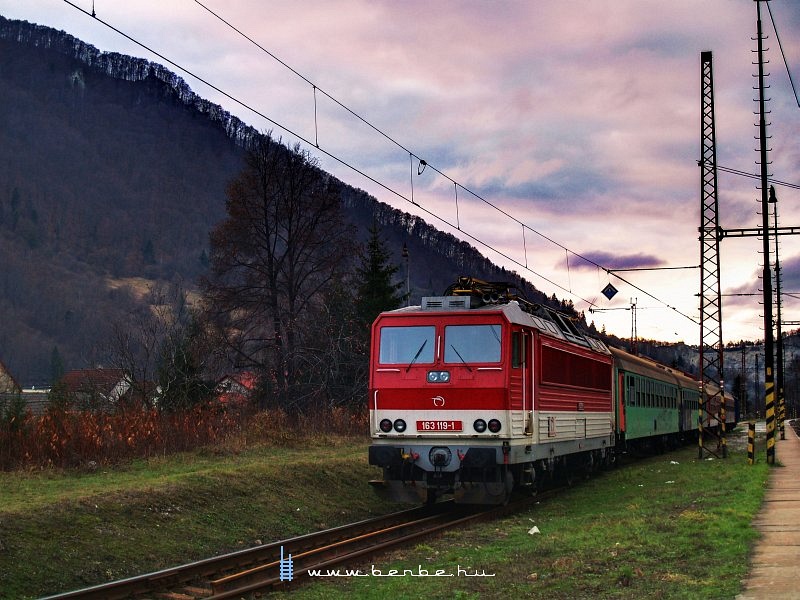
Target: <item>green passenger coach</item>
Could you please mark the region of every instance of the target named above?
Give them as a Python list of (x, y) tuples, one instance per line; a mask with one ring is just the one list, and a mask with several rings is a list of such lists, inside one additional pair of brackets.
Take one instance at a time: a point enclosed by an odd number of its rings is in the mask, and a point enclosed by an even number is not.
[(699, 393), (699, 383), (681, 372), (664, 366), (649, 359), (633, 355), (615, 348), (610, 348), (614, 358), (614, 374), (616, 385), (616, 433), (618, 442), (629, 449), (661, 449), (673, 447), (688, 437), (696, 435), (696, 421)]

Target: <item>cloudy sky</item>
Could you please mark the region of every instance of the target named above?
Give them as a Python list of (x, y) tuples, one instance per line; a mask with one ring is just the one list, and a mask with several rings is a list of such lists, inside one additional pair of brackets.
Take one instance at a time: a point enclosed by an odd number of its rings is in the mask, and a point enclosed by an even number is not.
[[(289, 143), (309, 141), (324, 168), (401, 210), (419, 214), (433, 225), (470, 241), (492, 260), (515, 270), (545, 292), (572, 300), (578, 310), (604, 309), (586, 316), (599, 326), (626, 338), (631, 332), (630, 300), (636, 299), (638, 336), (698, 344), (699, 309), (699, 268), (619, 272), (632, 286), (581, 258), (585, 257), (607, 269), (699, 266), (701, 51), (713, 51), (717, 152), (720, 167), (758, 174), (755, 65), (756, 4), (751, 0), (594, 0), (549, 2), (305, 0), (301, 2), (254, 0), (138, 0), (134, 2), (73, 0), (74, 5), (105, 21), (232, 96), (239, 104), (171, 65), (198, 94), (220, 104), (259, 130), (271, 129)], [(766, 6), (762, 4), (762, 20), (767, 39), (771, 174), (779, 182), (800, 185), (800, 114)], [(0, 0), (0, 14), (61, 29), (99, 48), (165, 62), (62, 0)], [(759, 294), (763, 256), (759, 238), (724, 239), (721, 249), (723, 294)], [(720, 217), (723, 228), (751, 228), (761, 225), (759, 181), (721, 171), (719, 178)], [(763, 338), (763, 312), (759, 295), (736, 295), (723, 298), (723, 334), (726, 341)], [(800, 2), (773, 0), (770, 6), (791, 73), (800, 87)], [(800, 320), (800, 237), (781, 236), (785, 321)], [(777, 184), (780, 226), (800, 226), (800, 188)], [(600, 292), (609, 281), (620, 291), (610, 302)], [(261, 49), (214, 16), (212, 11), (258, 43)]]

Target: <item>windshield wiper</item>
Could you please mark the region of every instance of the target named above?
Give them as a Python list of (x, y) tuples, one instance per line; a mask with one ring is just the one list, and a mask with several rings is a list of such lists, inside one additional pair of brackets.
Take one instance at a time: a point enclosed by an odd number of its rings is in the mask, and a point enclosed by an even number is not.
[(413, 364), (414, 364), (420, 355), (428, 340), (426, 338), (421, 345), (414, 356), (412, 360), (408, 365), (406, 369), (406, 372), (408, 372)]
[(463, 357), (458, 351), (455, 346), (451, 343), (451, 347), (453, 350), (457, 355), (463, 364), (467, 367), (468, 371), (472, 372), (472, 370)]

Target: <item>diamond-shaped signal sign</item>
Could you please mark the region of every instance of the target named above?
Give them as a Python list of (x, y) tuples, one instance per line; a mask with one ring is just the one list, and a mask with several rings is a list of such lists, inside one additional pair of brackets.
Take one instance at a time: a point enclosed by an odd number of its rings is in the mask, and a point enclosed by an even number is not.
[(603, 295), (609, 300), (610, 300), (617, 294), (618, 290), (610, 283), (602, 290)]

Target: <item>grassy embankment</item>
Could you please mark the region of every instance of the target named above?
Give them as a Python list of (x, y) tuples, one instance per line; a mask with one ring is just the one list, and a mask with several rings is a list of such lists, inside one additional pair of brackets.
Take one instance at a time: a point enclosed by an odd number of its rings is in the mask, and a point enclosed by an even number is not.
[(345, 523), (391, 510), (368, 490), (366, 481), (376, 474), (366, 461), (366, 440), (316, 439), (313, 445), (281, 448), (267, 446), (226, 454), (203, 451), (135, 462), (126, 466), (102, 469), (95, 472), (53, 471), (22, 473), (0, 473), (0, 599), (36, 597), (168, 567), (225, 552)]
[[(330, 577), (285, 594), (300, 598), (356, 597), (361, 598), (506, 598), (733, 598), (746, 571), (748, 551), (756, 535), (750, 524), (761, 503), (768, 469), (762, 460), (748, 468), (742, 450), (732, 450), (729, 460), (698, 460), (695, 447), (656, 457), (602, 474), (514, 516), (460, 531), (453, 531), (370, 561), (341, 567), (371, 573), (364, 577)], [(199, 452), (90, 473), (0, 473), (0, 598), (32, 597), (149, 571), (230, 550), (343, 523), (392, 509), (373, 496), (365, 483), (377, 473), (366, 464), (366, 443), (362, 440), (320, 440), (311, 447), (252, 449), (234, 456)], [(387, 575), (390, 569), (435, 573), (438, 569), (453, 577), (375, 577), (372, 567)], [(467, 577), (466, 572), (493, 576)]]

